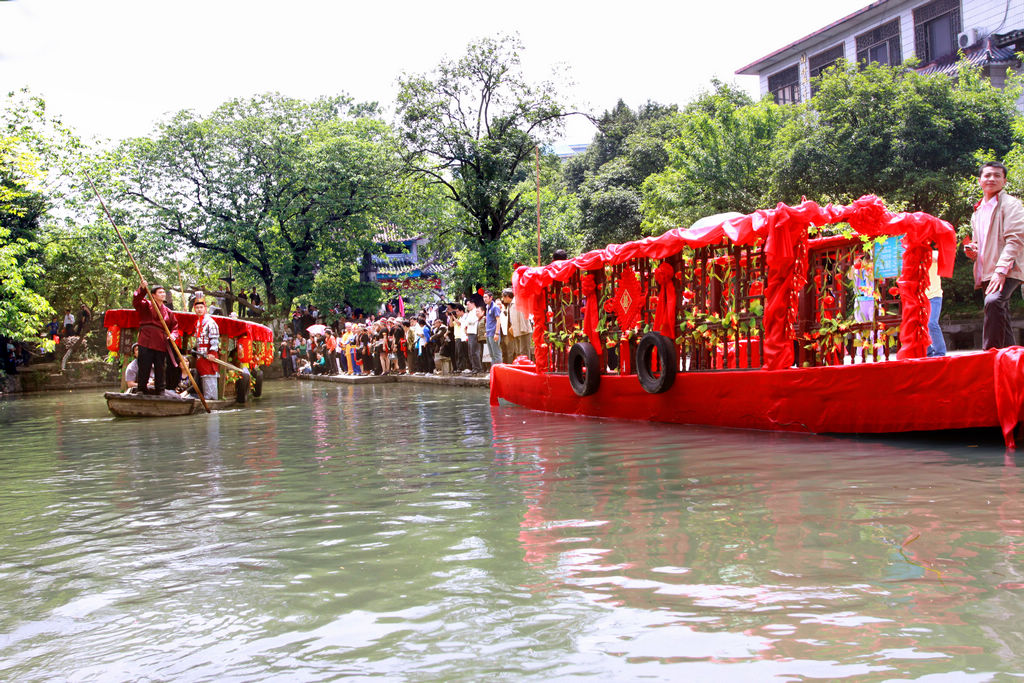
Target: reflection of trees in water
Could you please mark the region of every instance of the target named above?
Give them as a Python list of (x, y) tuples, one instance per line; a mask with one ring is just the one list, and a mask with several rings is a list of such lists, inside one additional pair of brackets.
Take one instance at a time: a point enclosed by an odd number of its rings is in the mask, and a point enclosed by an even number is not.
[[(522, 475), (527, 504), (519, 536), (525, 561), (547, 577), (533, 586), (538, 590), (583, 589), (609, 605), (672, 611), (696, 630), (741, 632), (764, 637), (770, 645), (759, 657), (849, 661), (853, 651), (868, 660), (889, 649), (941, 653), (940, 662), (949, 657), (979, 658), (980, 669), (1007, 670), (991, 652), (998, 649), (1011, 662), (1024, 648), (1016, 629), (1021, 571), (1016, 555), (1024, 527), (1024, 507), (1019, 470), (951, 459), (946, 454), (885, 444), (814, 437), (677, 428), (553, 416), (513, 409), (493, 410), (496, 447), (505, 458), (536, 458), (537, 470)], [(897, 664), (895, 669), (942, 671), (944, 664), (924, 659)]]

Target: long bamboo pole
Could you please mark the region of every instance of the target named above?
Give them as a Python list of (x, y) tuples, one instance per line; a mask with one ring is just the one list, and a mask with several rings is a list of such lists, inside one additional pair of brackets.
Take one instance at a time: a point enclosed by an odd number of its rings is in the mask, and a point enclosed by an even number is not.
[(542, 264), (541, 259), (541, 217), (540, 194), (540, 151), (539, 144), (536, 148), (536, 202), (537, 224), (537, 265), (539, 268)]
[[(165, 321), (160, 313), (161, 306), (147, 286), (147, 293), (162, 327), (165, 333), (169, 345), (173, 350), (185, 371), (203, 406), (207, 413), (211, 411), (184, 358), (174, 341)], [(85, 173), (85, 177), (101, 205), (109, 221), (113, 227), (140, 279), (140, 285), (146, 281), (126, 241), (89, 175)]]
[(244, 375), (251, 375), (250, 371), (237, 366), (227, 362), (215, 357), (208, 357), (206, 359), (214, 363)]

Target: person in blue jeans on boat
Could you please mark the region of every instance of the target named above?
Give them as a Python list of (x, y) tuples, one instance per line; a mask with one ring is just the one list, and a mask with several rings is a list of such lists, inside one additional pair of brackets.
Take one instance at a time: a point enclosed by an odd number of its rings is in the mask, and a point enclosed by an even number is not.
[(927, 350), (928, 357), (940, 357), (946, 355), (946, 347), (942, 331), (939, 322), (942, 306), (942, 299), (943, 295), (941, 281), (938, 275), (938, 250), (932, 250), (932, 261), (929, 271), (929, 280), (925, 295), (929, 299), (930, 307), (930, 313), (928, 327), (931, 342)]
[(486, 330), (487, 344), (491, 359), (492, 366), (502, 363), (500, 319), (502, 311), (500, 304), (495, 300), (491, 292), (485, 292), (483, 295), (486, 314)]

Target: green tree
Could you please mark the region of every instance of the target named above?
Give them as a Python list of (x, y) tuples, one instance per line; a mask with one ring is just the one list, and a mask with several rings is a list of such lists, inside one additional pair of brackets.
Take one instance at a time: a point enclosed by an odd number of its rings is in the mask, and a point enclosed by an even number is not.
[[(568, 190), (563, 179), (562, 162), (552, 154), (542, 158), (540, 185), (540, 237), (541, 265), (550, 262), (552, 253), (560, 248), (575, 256), (585, 250), (583, 233), (579, 229), (581, 215), (578, 196)], [(503, 247), (502, 256), (509, 264), (537, 265), (537, 249), (538, 227), (536, 210), (537, 206), (537, 179), (525, 180), (519, 189), (534, 210), (525, 212), (520, 218), (506, 233), (502, 241)]]
[(404, 75), (400, 80), (398, 111), (402, 134), (409, 151), (410, 168), (444, 190), (446, 198), (459, 207), (460, 217), (440, 228), (457, 230), (482, 263), (481, 279), (492, 287), (501, 284), (501, 252), (498, 243), (504, 233), (530, 208), (521, 185), (528, 176), (536, 145), (550, 142), (569, 113), (553, 83), (529, 84), (521, 74), (518, 39), (506, 36), (495, 39), (487, 38), (469, 45), (465, 55), (456, 61), (443, 61), (431, 75)]
[(644, 231), (650, 234), (659, 234), (670, 228), (688, 225), (703, 216), (730, 211), (746, 213), (775, 204), (771, 182), (773, 155), (778, 144), (778, 136), (784, 125), (795, 113), (792, 107), (775, 105), (768, 99), (755, 103), (748, 95), (723, 82), (713, 81), (714, 90), (703, 93), (674, 118), (676, 136), (668, 142), (668, 162), (664, 171), (649, 176), (643, 184)]
[(598, 122), (598, 131), (591, 145), (585, 153), (568, 161), (563, 173), (568, 189), (579, 194), (580, 228), (584, 250), (600, 248), (611, 242), (622, 242), (639, 237), (643, 215), (641, 186), (647, 177), (663, 170), (670, 159), (665, 143), (673, 136), (675, 129), (672, 123), (677, 108), (649, 102), (634, 112), (620, 99), (615, 108), (605, 113)]
[(159, 127), (155, 137), (129, 140), (119, 150), (128, 169), (125, 194), (136, 201), (144, 225), (164, 232), (182, 246), (199, 252), (215, 263), (235, 263), (243, 277), (253, 278), (265, 286), (268, 305), (289, 304), (294, 297), (311, 289), (317, 268), (329, 261), (356, 261), (363, 250), (371, 245), (372, 226), (385, 218), (401, 187), (402, 158), (397, 140), (388, 126), (378, 119), (375, 105), (358, 105), (343, 97), (321, 98), (311, 103), (269, 94), (226, 102), (205, 119), (188, 110), (180, 112)]
[(28, 189), (29, 182), (36, 172), (31, 156), (22, 147), (21, 140), (12, 136), (0, 136), (0, 336), (20, 341), (30, 340), (39, 341), (41, 329), (54, 309), (31, 285), (31, 280), (40, 278), (44, 267), (37, 257), (38, 246), (34, 241), (40, 197)]
[(780, 134), (774, 171), (774, 184), (782, 201), (797, 201), (802, 194), (846, 202), (865, 194), (876, 194), (912, 210), (926, 211), (959, 225), (970, 215), (970, 206), (961, 202), (960, 179), (974, 173), (977, 152), (982, 149), (1000, 157), (1008, 152), (1013, 141), (1012, 122), (1016, 116), (1015, 101), (1021, 92), (1017, 78), (1011, 78), (1006, 89), (995, 88), (977, 69), (962, 62), (957, 78), (941, 74), (922, 75), (907, 67), (872, 64), (866, 67), (842, 63), (827, 70), (818, 80), (816, 94)]

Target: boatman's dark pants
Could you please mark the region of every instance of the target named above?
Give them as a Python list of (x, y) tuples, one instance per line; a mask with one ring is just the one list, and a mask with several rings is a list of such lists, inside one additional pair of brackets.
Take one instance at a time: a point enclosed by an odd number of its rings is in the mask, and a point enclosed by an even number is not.
[[(986, 295), (984, 305), (984, 319), (982, 331), (982, 349), (1004, 348), (1015, 344), (1010, 321), (1009, 298), (1020, 288), (1021, 280), (1006, 278), (1001, 292)], [(988, 287), (988, 281), (982, 283), (982, 292)]]
[[(138, 350), (138, 386), (141, 393), (151, 393), (162, 394), (166, 386), (167, 353), (140, 346)], [(154, 390), (149, 392), (146, 388), (152, 371), (154, 382)]]

